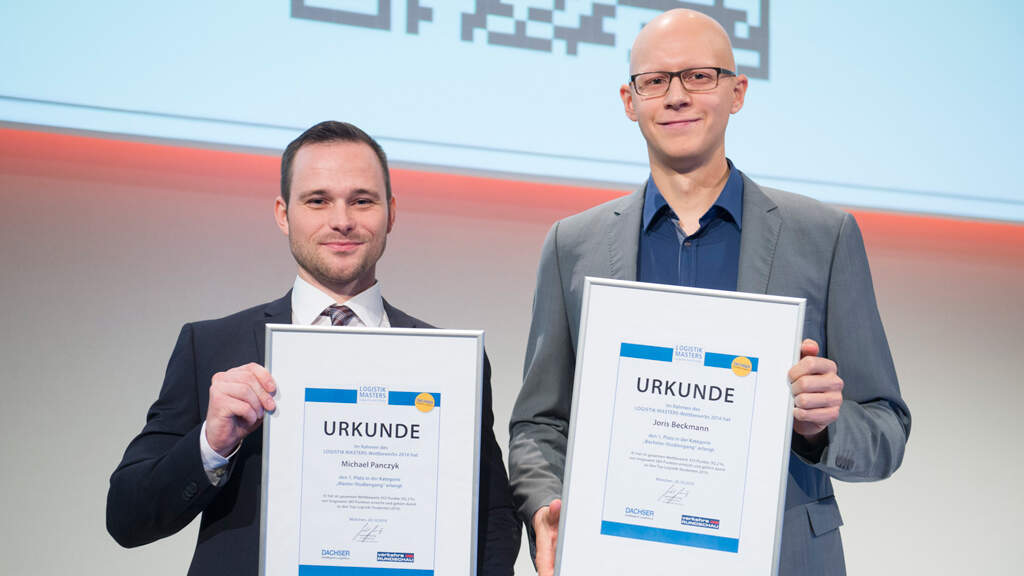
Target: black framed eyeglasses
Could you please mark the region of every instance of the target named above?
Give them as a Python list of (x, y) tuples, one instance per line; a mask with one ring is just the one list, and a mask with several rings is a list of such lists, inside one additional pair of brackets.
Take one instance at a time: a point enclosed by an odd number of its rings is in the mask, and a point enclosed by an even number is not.
[(727, 77), (736, 76), (736, 72), (720, 67), (696, 67), (673, 72), (657, 71), (634, 74), (630, 76), (630, 82), (638, 95), (649, 97), (657, 97), (665, 95), (668, 91), (673, 78), (677, 76), (687, 92), (705, 92), (713, 90), (718, 86), (719, 78), (723, 76)]

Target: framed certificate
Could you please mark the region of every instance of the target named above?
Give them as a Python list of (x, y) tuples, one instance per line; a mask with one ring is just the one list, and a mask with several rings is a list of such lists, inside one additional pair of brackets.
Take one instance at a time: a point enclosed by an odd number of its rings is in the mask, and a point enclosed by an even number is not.
[(483, 332), (415, 329), (381, 329), (267, 325), (266, 366), (277, 382), (276, 410), (264, 418), (260, 574), (310, 576), (381, 575), (420, 576), (475, 573), (483, 346)]
[(770, 575), (776, 573), (791, 439), (793, 402), (787, 372), (799, 357), (805, 300), (601, 279), (587, 278), (585, 283), (556, 566), (557, 575), (634, 573), (648, 575), (688, 573), (697, 569), (717, 574)]

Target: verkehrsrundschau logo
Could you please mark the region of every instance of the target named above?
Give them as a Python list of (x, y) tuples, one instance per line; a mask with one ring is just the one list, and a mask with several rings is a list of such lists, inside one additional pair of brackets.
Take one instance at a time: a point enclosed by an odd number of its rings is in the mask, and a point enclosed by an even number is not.
[(719, 519), (708, 518), (688, 515), (681, 515), (680, 524), (684, 525), (709, 529), (718, 530), (720, 526), (720, 523)]
[(383, 552), (377, 551), (377, 562), (390, 562), (411, 563), (415, 561), (415, 557), (414, 553), (402, 552)]

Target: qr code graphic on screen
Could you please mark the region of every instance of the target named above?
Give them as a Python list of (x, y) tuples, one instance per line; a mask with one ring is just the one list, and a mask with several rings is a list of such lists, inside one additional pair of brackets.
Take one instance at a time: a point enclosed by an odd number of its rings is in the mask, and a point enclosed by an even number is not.
[[(460, 37), (463, 42), (577, 56), (582, 45), (617, 47), (621, 36), (632, 38), (644, 23), (658, 13), (675, 8), (687, 8), (700, 11), (716, 19), (729, 34), (736, 52), (739, 72), (755, 78), (767, 79), (769, 68), (769, 0), (709, 0), (703, 1), (651, 0), (474, 0), (472, 10), (463, 9), (460, 15)], [(442, 1), (403, 0), (292, 0), (292, 17), (388, 31), (392, 29), (393, 7), (403, 5), (405, 17), (404, 33), (421, 34), (434, 19), (436, 10), (444, 10)]]

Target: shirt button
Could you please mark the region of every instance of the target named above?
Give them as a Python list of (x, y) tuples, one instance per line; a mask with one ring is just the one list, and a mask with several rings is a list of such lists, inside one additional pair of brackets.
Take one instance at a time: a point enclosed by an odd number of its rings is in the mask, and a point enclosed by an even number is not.
[(685, 241), (684, 244), (684, 246), (689, 247), (692, 245), (692, 241)]

